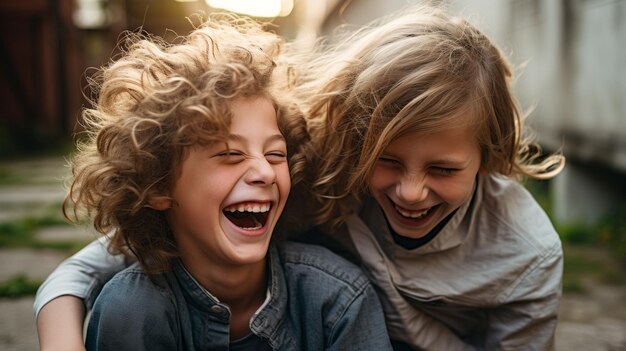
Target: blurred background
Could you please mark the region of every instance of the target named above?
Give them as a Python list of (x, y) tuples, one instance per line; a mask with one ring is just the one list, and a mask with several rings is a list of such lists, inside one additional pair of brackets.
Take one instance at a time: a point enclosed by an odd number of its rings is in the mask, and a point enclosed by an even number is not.
[[(186, 34), (193, 28), (186, 17), (201, 12), (230, 11), (255, 17), (272, 24), (269, 28), (289, 39), (303, 40), (303, 49), (321, 34), (332, 40), (333, 33), (342, 26), (360, 25), (412, 4), (434, 1), (384, 0), (6, 0), (0, 1), (0, 350), (36, 350), (38, 346), (31, 307), (34, 292), (46, 275), (63, 259), (94, 238), (95, 234), (87, 228), (69, 226), (60, 215), (60, 204), (64, 195), (62, 180), (68, 173), (64, 159), (72, 150), (72, 140), (85, 99), (82, 93), (90, 67), (97, 67), (110, 61), (121, 31), (141, 29), (167, 39)], [(525, 183), (549, 214), (562, 237), (565, 253), (564, 297), (557, 336), (557, 350), (626, 350), (626, 0), (439, 0), (453, 13), (463, 14), (493, 38), (518, 68), (515, 89), (522, 106), (533, 111), (528, 121), (541, 145), (548, 151), (561, 151), (567, 156), (567, 165), (563, 173), (551, 181)]]

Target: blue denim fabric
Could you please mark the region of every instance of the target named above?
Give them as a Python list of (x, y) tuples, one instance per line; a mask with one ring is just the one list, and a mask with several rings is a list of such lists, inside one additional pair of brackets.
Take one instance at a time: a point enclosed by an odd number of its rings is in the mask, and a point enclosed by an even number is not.
[[(381, 307), (377, 296), (368, 280), (357, 267), (324, 248), (318, 246), (284, 242), (271, 246), (269, 252), (270, 300), (250, 321), (251, 332), (268, 342), (273, 350), (391, 350)], [(107, 283), (96, 300), (88, 328), (86, 344), (88, 350), (228, 350), (230, 310), (197, 283), (183, 267), (180, 261), (175, 261), (172, 271), (157, 275), (146, 275), (137, 264), (119, 273)]]

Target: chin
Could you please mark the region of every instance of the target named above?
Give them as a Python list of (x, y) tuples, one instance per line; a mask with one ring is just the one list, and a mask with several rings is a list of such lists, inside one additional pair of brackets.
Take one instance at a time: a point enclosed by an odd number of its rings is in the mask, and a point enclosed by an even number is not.
[(420, 230), (419, 232), (415, 232), (404, 230), (398, 230), (392, 226), (392, 228), (395, 232), (397, 234), (403, 237), (414, 239), (419, 239), (424, 237), (431, 231), (429, 230), (423, 230), (425, 231)]
[(269, 247), (269, 243), (262, 245), (253, 245), (253, 247), (243, 248), (239, 248), (233, 252), (233, 259), (238, 263), (243, 265), (248, 264), (254, 264), (264, 260), (266, 256)]

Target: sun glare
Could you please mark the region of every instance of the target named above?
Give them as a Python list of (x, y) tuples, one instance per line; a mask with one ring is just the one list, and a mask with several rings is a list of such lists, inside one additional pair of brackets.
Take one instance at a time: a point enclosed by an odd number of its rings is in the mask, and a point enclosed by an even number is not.
[(293, 0), (205, 0), (208, 5), (212, 7), (226, 10), (246, 15), (257, 17), (271, 17), (286, 16), (290, 14), (293, 8)]

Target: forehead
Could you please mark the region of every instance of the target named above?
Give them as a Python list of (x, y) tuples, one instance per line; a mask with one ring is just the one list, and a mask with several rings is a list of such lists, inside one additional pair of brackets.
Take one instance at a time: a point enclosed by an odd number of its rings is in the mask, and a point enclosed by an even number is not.
[(386, 145), (394, 141), (409, 135), (414, 138), (418, 138), (424, 135), (440, 134), (450, 130), (458, 130), (462, 129), (467, 135), (474, 131), (474, 136), (480, 127), (481, 118), (472, 111), (464, 111), (457, 113), (444, 115), (406, 116), (391, 121), (380, 133), (386, 136), (380, 139), (385, 139)]
[(426, 153), (433, 154), (461, 154), (475, 152), (478, 148), (478, 141), (474, 126), (470, 125), (454, 126), (448, 128), (432, 131), (414, 131), (406, 133), (396, 138), (391, 140), (383, 152), (390, 153), (399, 156), (407, 156), (415, 154), (422, 154)]
[(251, 136), (259, 134), (265, 134), (271, 132), (276, 133), (280, 133), (278, 125), (276, 110), (271, 100), (264, 97), (255, 96), (251, 97), (243, 97), (235, 99), (231, 105), (231, 110), (232, 116), (229, 130), (230, 134), (234, 134), (244, 136)]

